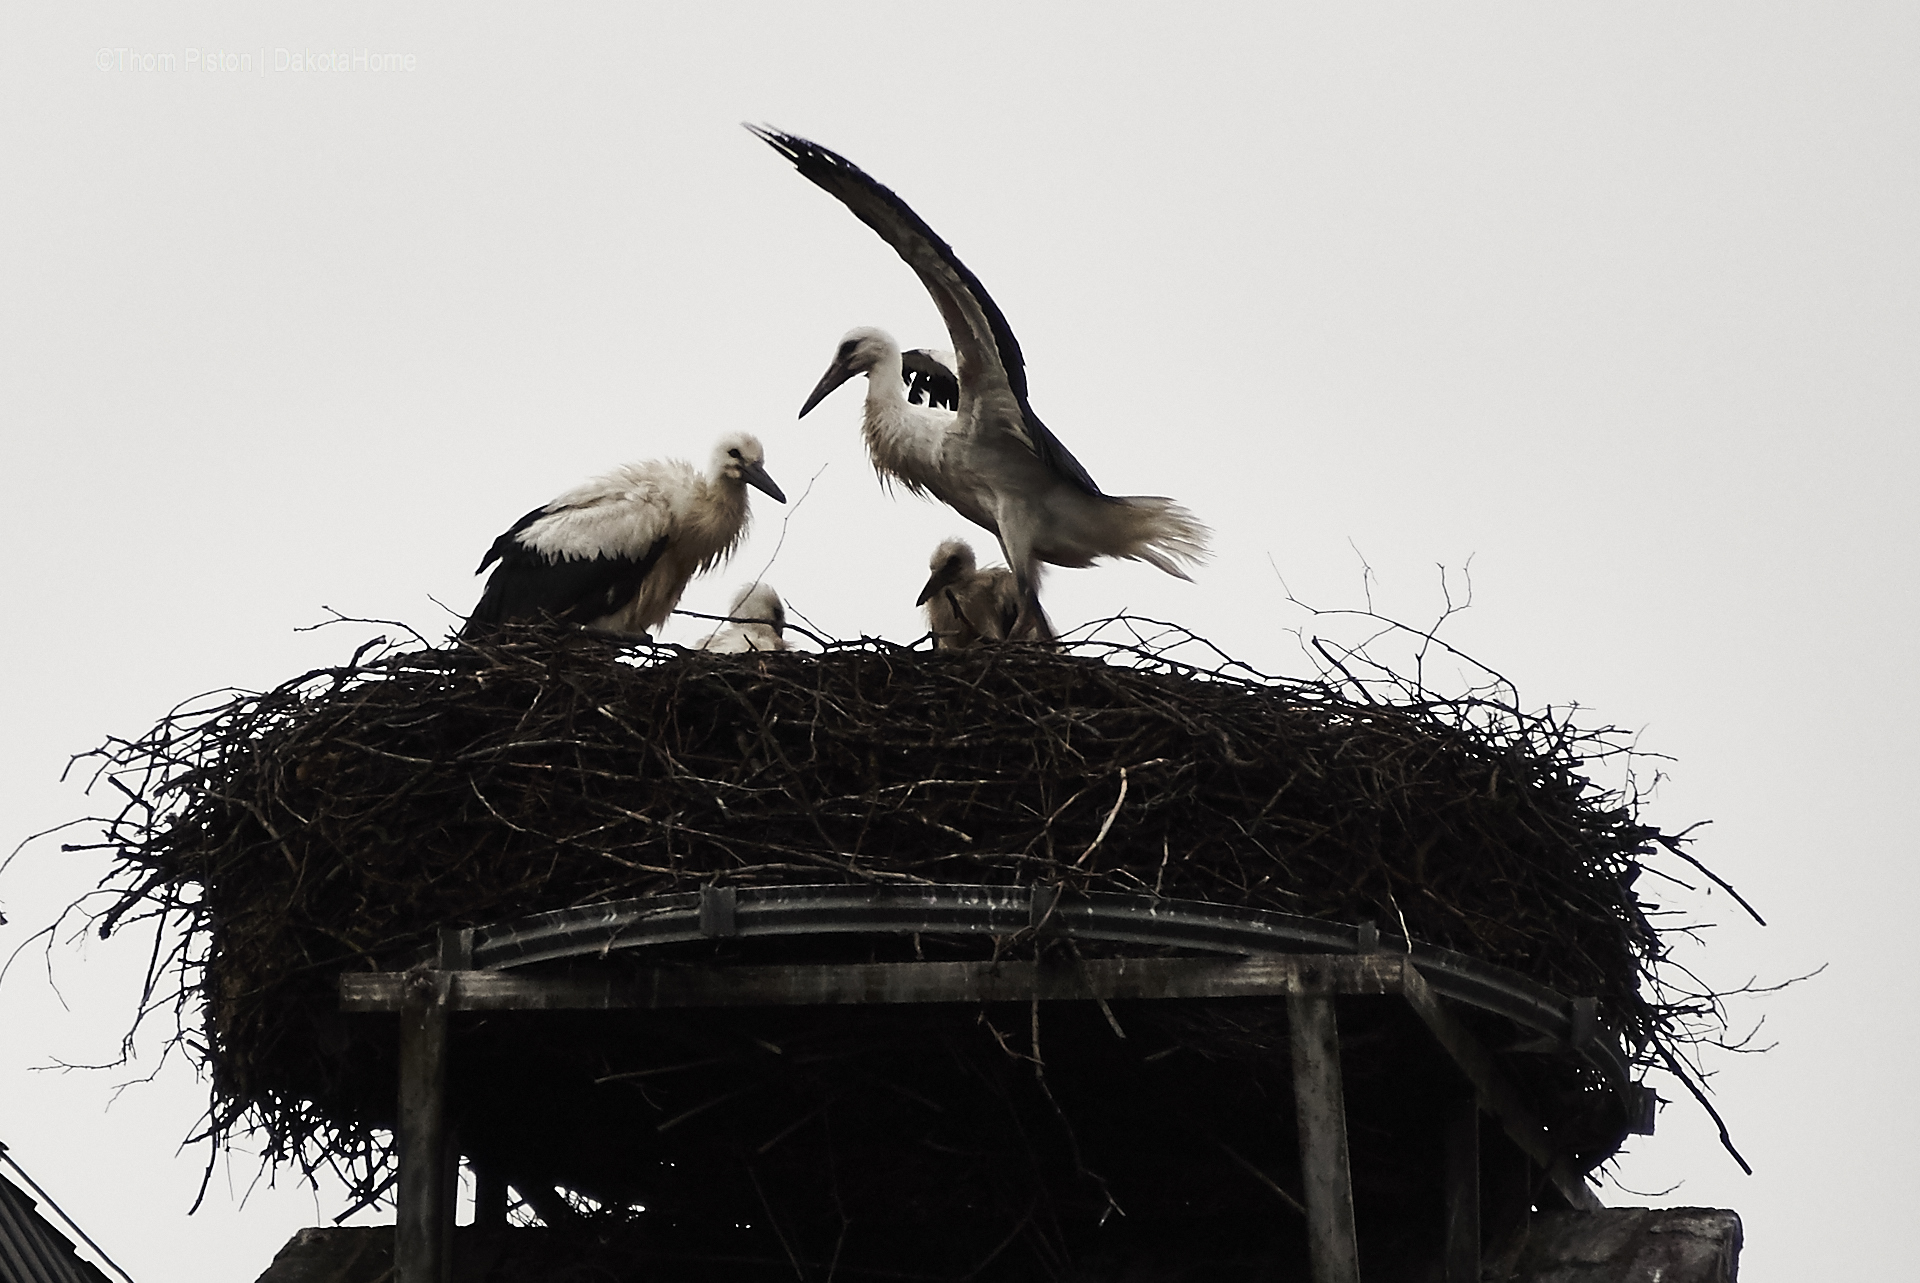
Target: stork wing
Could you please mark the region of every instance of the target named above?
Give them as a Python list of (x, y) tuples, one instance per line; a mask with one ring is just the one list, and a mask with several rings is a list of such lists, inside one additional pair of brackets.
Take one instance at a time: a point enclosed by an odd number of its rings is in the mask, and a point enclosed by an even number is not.
[(636, 465), (591, 480), (525, 515), (494, 541), (476, 573), (498, 561), (462, 635), (471, 636), (488, 624), (546, 618), (582, 624), (619, 610), (633, 599), (670, 542), (670, 508), (653, 465)]
[(1057, 476), (1094, 496), (1103, 495), (1085, 469), (1043, 424), (1028, 405), (1023, 356), (1007, 321), (979, 281), (938, 235), (895, 194), (844, 157), (808, 140), (767, 127), (746, 125), (749, 130), (793, 162), (802, 175), (832, 195), (883, 238), (918, 275), (941, 313), (958, 356), (960, 384), (979, 421), (996, 424), (1015, 434)]
[(635, 597), (670, 541), (663, 536), (637, 555), (555, 559), (536, 552), (515, 541), (503, 554), (460, 635), (471, 638), (486, 635), (491, 624), (548, 620), (585, 624), (623, 609)]
[(490, 564), (516, 552), (520, 547), (515, 537), (548, 513), (551, 507), (543, 505), (528, 512), (506, 531), (497, 537), (474, 572), (476, 575), (485, 571)]

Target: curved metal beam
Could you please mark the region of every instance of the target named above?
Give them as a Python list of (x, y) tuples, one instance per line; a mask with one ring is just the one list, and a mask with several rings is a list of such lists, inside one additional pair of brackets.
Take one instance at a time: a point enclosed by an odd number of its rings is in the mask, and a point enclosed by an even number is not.
[(722, 937), (765, 937), (834, 934), (1038, 934), (1093, 942), (1124, 943), (1229, 954), (1405, 952), (1437, 994), (1497, 1014), (1577, 1050), (1619, 1090), (1631, 1084), (1627, 1059), (1613, 1036), (1584, 1028), (1580, 1002), (1503, 967), (1434, 946), (1379, 935), (1372, 929), (1264, 910), (1114, 893), (1063, 894), (1056, 888), (923, 883), (911, 886), (860, 887), (829, 885), (710, 888), (701, 892), (646, 897), (554, 911), (474, 930), (473, 966), (501, 970), (550, 961)]

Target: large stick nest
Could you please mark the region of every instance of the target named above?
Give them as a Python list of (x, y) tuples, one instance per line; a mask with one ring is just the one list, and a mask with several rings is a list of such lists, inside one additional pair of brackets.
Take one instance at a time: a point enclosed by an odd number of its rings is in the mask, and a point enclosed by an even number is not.
[[(391, 1030), (337, 1015), (336, 978), (345, 970), (405, 966), (439, 926), (496, 922), (550, 909), (721, 884), (978, 882), (1041, 883), (1216, 901), (1382, 927), (1512, 968), (1568, 994), (1598, 997), (1605, 1020), (1644, 1059), (1686, 1032), (1699, 1006), (1664, 1000), (1662, 940), (1632, 890), (1643, 856), (1666, 837), (1639, 818), (1637, 797), (1593, 782), (1594, 762), (1623, 752), (1621, 739), (1484, 693), (1446, 700), (1403, 686), (1391, 702), (1350, 681), (1272, 680), (1226, 661), (1202, 670), (1138, 643), (935, 653), (868, 641), (810, 653), (722, 656), (623, 646), (585, 633), (527, 629), (456, 648), (364, 648), (347, 665), (310, 672), (264, 694), (226, 694), (183, 707), (144, 737), (104, 748), (107, 773), (131, 800), (107, 826), (120, 896), (100, 928), (158, 918), (157, 971), (174, 975), (188, 1021), (204, 1003), (204, 1042), (190, 1041), (211, 1072), (215, 1140), (241, 1127), (264, 1129), (271, 1156), (339, 1165), (368, 1197), (382, 1188), (392, 1104)], [(1575, 1063), (1532, 1060), (1536, 1092), (1573, 1100), (1596, 1086)], [(1161, 1019), (1162, 1041), (1231, 1042), (1260, 1021), (1218, 1021)], [(1611, 1154), (1619, 1133), (1601, 1128), (1582, 1153), (1589, 1163)], [(603, 1049), (597, 1072), (632, 1068)]]

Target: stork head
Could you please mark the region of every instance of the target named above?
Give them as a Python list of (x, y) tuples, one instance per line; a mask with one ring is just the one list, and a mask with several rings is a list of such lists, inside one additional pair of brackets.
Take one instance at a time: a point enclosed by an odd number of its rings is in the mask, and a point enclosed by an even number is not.
[(948, 539), (938, 546), (930, 559), (930, 575), (915, 604), (923, 605), (936, 594), (958, 582), (961, 578), (973, 572), (977, 564), (975, 554), (970, 545), (962, 539)]
[(862, 327), (849, 331), (841, 340), (832, 363), (801, 408), (799, 415), (803, 417), (830, 393), (857, 374), (867, 373), (888, 357), (898, 359), (901, 350), (891, 336), (877, 328)]
[(756, 582), (745, 586), (737, 593), (729, 609), (729, 617), (736, 622), (755, 622), (769, 625), (776, 635), (783, 633), (785, 622), (784, 606), (778, 594), (771, 585), (763, 582)]
[(713, 462), (713, 472), (716, 477), (738, 484), (751, 485), (767, 494), (778, 502), (786, 503), (785, 495), (764, 469), (764, 450), (758, 439), (750, 434), (736, 433), (723, 438), (716, 447)]

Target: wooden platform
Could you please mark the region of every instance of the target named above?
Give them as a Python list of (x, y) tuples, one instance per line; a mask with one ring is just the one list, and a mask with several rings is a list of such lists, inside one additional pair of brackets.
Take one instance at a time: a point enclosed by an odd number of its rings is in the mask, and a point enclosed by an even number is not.
[[(1457, 1115), (1441, 1121), (1446, 1137), (1444, 1277), (1451, 1283), (1479, 1283), (1482, 1274), (1480, 1115), (1486, 1114), (1568, 1210), (1592, 1213), (1600, 1204), (1548, 1126), (1455, 1009), (1476, 1006), (1536, 1031), (1606, 1070), (1626, 1064), (1586, 1001), (1558, 995), (1518, 976), (1379, 933), (1229, 907), (1117, 896), (1064, 898), (1049, 888), (950, 887), (896, 892), (799, 887), (757, 889), (746, 899), (731, 890), (552, 914), (496, 927), (443, 931), (437, 954), (405, 972), (344, 974), (339, 985), (343, 1011), (399, 1015), (401, 1168), (395, 1263), (397, 1283), (446, 1283), (451, 1269), (453, 1158), (446, 1109), (450, 1019), (460, 1012), (609, 1012), (694, 1008), (1024, 1003), (1093, 1003), (1112, 1021), (1108, 1003), (1269, 998), (1286, 1002), (1307, 1239), (1314, 1283), (1358, 1283), (1360, 1253), (1355, 1224), (1336, 999), (1364, 996), (1398, 998), (1470, 1088)], [(977, 960), (867, 963), (651, 964), (635, 961), (655, 946), (704, 938), (921, 933), (1052, 936), (1089, 943), (1216, 951), (1216, 956), (1080, 957), (1077, 948), (1066, 961)], [(482, 1196), (482, 1221), (503, 1218), (505, 1189), (495, 1181)], [(1620, 1079), (1614, 1087), (1635, 1109), (1645, 1102), (1644, 1089)]]

